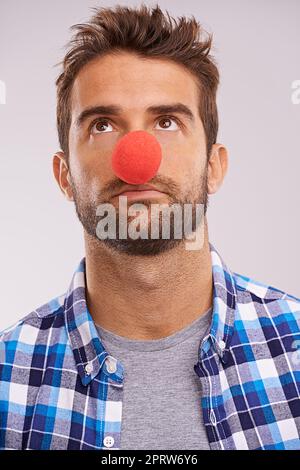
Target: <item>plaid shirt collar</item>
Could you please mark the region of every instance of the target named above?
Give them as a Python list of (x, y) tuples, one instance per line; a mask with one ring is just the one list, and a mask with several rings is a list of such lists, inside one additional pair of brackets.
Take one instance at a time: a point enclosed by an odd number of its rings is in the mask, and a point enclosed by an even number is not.
[[(101, 367), (107, 376), (118, 383), (122, 383), (123, 379), (123, 367), (118, 361), (116, 373), (108, 374), (103, 366), (108, 353), (101, 342), (92, 317), (87, 307), (86, 296), (85, 257), (80, 262), (74, 274), (65, 298), (64, 309), (65, 321), (78, 372), (83, 385), (86, 386), (99, 374)], [(200, 345), (200, 354), (207, 350), (211, 342), (215, 350), (224, 364), (227, 362), (232, 335), (236, 304), (236, 288), (232, 273), (228, 268), (214, 247), (209, 243), (212, 262), (213, 290), (213, 309), (211, 327), (209, 333)]]
[[(77, 269), (73, 275), (72, 280), (65, 298), (64, 307), (65, 322), (76, 365), (82, 384), (86, 386), (98, 375), (102, 367), (105, 374), (108, 375), (106, 369), (103, 365), (108, 354), (100, 340), (92, 317), (88, 309), (86, 301), (85, 257), (80, 262)], [(123, 379), (123, 372), (121, 364), (118, 364), (118, 368), (115, 374), (111, 374), (109, 378), (121, 383)]]

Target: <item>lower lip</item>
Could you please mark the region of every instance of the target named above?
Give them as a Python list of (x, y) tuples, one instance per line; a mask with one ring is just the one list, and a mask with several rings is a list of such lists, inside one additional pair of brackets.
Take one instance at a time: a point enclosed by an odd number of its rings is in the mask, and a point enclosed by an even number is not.
[(153, 198), (165, 195), (166, 194), (159, 191), (153, 190), (144, 190), (140, 191), (127, 191), (120, 194), (115, 197), (124, 196), (126, 196), (128, 200), (137, 199), (144, 199)]

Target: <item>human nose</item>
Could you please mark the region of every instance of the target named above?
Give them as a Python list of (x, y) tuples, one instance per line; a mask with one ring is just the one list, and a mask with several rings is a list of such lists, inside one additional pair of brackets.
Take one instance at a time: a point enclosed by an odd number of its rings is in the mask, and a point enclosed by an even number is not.
[(162, 158), (162, 150), (160, 144), (155, 136), (143, 130), (136, 130), (126, 134), (119, 140), (117, 142), (113, 150), (111, 163), (114, 172), (120, 179), (130, 184), (144, 184), (155, 176), (160, 166)]

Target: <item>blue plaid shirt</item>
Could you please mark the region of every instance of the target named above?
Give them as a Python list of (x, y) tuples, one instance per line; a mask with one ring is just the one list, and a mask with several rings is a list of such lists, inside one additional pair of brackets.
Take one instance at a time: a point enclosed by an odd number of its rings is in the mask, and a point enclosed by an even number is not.
[[(85, 289), (85, 258), (74, 273), (68, 292), (37, 309), (0, 334), (0, 449), (86, 449), (120, 449), (124, 368), (121, 363), (104, 349), (86, 304)], [(191, 373), (196, 373), (201, 381), (203, 393), (201, 399), (205, 426), (211, 449), (300, 449), (300, 299), (231, 271), (227, 268), (215, 248), (210, 244), (214, 290), (212, 323), (209, 333), (200, 344), (197, 364), (191, 364)]]

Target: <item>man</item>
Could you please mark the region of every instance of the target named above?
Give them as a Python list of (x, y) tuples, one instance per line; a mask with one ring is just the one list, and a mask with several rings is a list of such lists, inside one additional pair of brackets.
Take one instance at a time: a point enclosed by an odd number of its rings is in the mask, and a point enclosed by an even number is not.
[[(217, 68), (210, 54), (211, 37), (203, 38), (201, 28), (194, 18), (174, 21), (157, 6), (149, 9), (143, 5), (138, 9), (120, 7), (99, 9), (89, 23), (79, 26), (63, 62), (63, 71), (57, 81), (57, 123), (61, 150), (53, 156), (54, 176), (67, 199), (74, 202), (77, 214), (83, 226), (86, 256), (79, 264), (66, 293), (38, 308), (1, 333), (0, 406), (0, 449), (300, 449), (300, 361), (296, 350), (300, 343), (300, 300), (279, 290), (232, 272), (209, 241), (206, 214), (208, 195), (219, 190), (227, 170), (228, 160), (226, 148), (216, 141), (218, 126), (216, 94), (219, 77)], [(200, 249), (186, 249), (187, 237), (153, 238), (104, 238), (97, 236), (99, 206), (108, 204), (122, 214), (120, 193), (127, 194), (128, 211), (134, 202), (144, 203), (146, 209), (159, 202), (169, 207), (175, 202), (181, 208), (191, 203), (194, 223), (196, 205), (204, 207), (204, 224), (197, 222), (194, 232), (203, 227), (203, 242)], [(110, 158), (121, 139), (137, 130), (154, 137), (161, 147), (162, 157), (159, 169), (146, 185), (128, 184), (114, 173)]]

